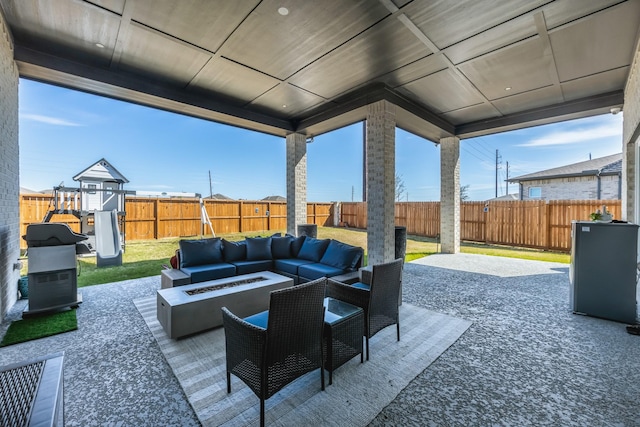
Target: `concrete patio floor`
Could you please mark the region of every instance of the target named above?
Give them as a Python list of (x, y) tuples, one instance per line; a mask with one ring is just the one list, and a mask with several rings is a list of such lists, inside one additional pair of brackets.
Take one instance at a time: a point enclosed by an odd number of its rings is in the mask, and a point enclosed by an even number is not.
[[(623, 324), (570, 314), (568, 265), (475, 255), (433, 255), (405, 265), (403, 299), (411, 304), (474, 321), (469, 330), (437, 360), (417, 377), (376, 418), (370, 425), (460, 426), (485, 425), (640, 426), (640, 363), (640, 337), (627, 334)], [(67, 426), (86, 425), (199, 425), (182, 391), (132, 300), (151, 295), (159, 288), (159, 276), (82, 288), (84, 302), (78, 311), (79, 330), (0, 349), (0, 366), (57, 351), (65, 351), (65, 420)], [(14, 318), (21, 313), (23, 301), (12, 309), (10, 316)], [(9, 323), (8, 317), (0, 327), (3, 334)]]

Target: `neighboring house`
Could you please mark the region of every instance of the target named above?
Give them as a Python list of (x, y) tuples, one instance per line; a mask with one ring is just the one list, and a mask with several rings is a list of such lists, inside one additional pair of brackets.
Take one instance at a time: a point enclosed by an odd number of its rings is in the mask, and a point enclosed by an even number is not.
[(486, 200), (487, 202), (490, 201), (506, 201), (519, 200), (519, 194), (515, 193), (511, 193), (504, 195), (500, 196)]
[(285, 202), (286, 202), (286, 198), (282, 196), (276, 195), (271, 195), (273, 196), (268, 196), (260, 200), (265, 201)]
[(508, 182), (518, 183), (520, 188), (519, 195), (520, 200), (542, 199), (546, 200), (593, 199), (621, 199), (622, 181), (622, 153), (608, 156), (572, 164), (512, 178)]

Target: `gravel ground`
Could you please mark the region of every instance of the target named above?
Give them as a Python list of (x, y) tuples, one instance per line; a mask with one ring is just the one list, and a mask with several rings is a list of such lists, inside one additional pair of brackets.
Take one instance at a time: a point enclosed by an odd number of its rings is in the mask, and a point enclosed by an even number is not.
[(623, 324), (615, 322), (572, 314), (569, 309), (569, 290), (568, 265), (464, 254), (452, 255), (435, 255), (404, 265), (404, 300), (415, 305), (474, 321), (469, 330), (434, 363), (405, 388), (394, 401), (380, 413), (371, 426), (640, 426), (640, 337), (627, 334)]

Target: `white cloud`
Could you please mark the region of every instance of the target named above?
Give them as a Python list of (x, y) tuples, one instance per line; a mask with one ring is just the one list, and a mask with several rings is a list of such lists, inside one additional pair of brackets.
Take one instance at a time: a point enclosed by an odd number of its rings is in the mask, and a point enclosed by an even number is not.
[(545, 135), (539, 137), (518, 145), (522, 147), (534, 147), (575, 144), (603, 138), (618, 137), (622, 135), (622, 126), (616, 125), (601, 125), (591, 128), (584, 128), (584, 129), (555, 132)]
[(83, 126), (80, 124), (76, 123), (62, 119), (57, 118), (43, 115), (35, 114), (21, 114), (21, 117), (24, 119), (38, 122), (48, 124), (59, 126)]

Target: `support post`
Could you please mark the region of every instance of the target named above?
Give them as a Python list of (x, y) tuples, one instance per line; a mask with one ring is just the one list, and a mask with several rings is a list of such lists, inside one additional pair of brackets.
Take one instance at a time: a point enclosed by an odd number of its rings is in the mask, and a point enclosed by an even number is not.
[(307, 208), (306, 204), (307, 192), (307, 168), (306, 145), (306, 135), (298, 133), (293, 133), (286, 136), (287, 178), (287, 233), (297, 235), (298, 225), (307, 223)]
[(441, 225), (440, 229), (441, 241), (441, 252), (446, 253), (454, 254), (460, 252), (460, 191), (459, 138), (455, 137), (445, 137), (440, 140), (441, 154)]
[(393, 261), (395, 250), (395, 146), (396, 106), (384, 100), (370, 104), (368, 108), (366, 126), (366, 159), (367, 181), (367, 248), (369, 265)]

